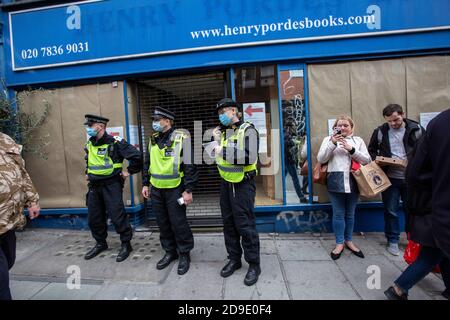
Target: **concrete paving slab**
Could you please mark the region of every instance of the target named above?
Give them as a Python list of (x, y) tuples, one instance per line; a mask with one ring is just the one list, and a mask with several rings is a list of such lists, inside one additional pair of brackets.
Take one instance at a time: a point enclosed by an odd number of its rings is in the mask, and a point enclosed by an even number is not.
[(223, 236), (199, 236), (201, 237), (194, 236), (194, 248), (191, 252), (191, 261), (209, 261), (224, 262), (227, 258), (227, 254), (224, 243)]
[(32, 300), (88, 300), (92, 299), (95, 294), (102, 287), (99, 285), (82, 284), (80, 289), (68, 289), (66, 283), (51, 283), (44, 288), (38, 293), (32, 297)]
[(161, 293), (161, 286), (153, 284), (135, 283), (122, 283), (108, 282), (103, 285), (95, 294), (91, 299), (100, 300), (151, 300), (160, 299)]
[(223, 279), (220, 275), (220, 271), (223, 266), (223, 262), (199, 262), (191, 261), (190, 270), (186, 274), (181, 276), (177, 274), (177, 263), (172, 267), (169, 275), (162, 285), (160, 299), (167, 300), (218, 300), (223, 298)]
[[(441, 292), (445, 290), (445, 286), (442, 279), (439, 275), (433, 273), (429, 273), (425, 278), (418, 282), (416, 286), (420, 288), (426, 292), (430, 297), (437, 296), (441, 296)], [(398, 260), (391, 262), (396, 266), (399, 271), (397, 277), (409, 266), (403, 259), (399, 262)]]
[(321, 244), (320, 239), (316, 240), (299, 240), (295, 241), (289, 240), (278, 240), (277, 238), (276, 243), (277, 250), (279, 255), (282, 260), (331, 260), (328, 254), (324, 249)]
[(260, 253), (263, 254), (277, 254), (277, 250), (275, 240), (273, 239), (269, 239), (263, 240), (265, 239), (260, 239)]
[[(29, 256), (34, 252), (39, 250), (42, 248), (50, 246), (59, 239), (65, 234), (65, 232), (51, 231), (30, 230), (26, 229), (25, 231), (16, 231), (17, 244), (16, 249), (16, 263)], [(21, 245), (22, 243), (26, 243), (26, 245)]]
[(243, 282), (248, 269), (248, 264), (244, 263), (242, 268), (238, 270), (232, 275), (225, 279), (224, 290), (224, 299), (251, 300), (288, 300), (289, 296), (280, 265), (280, 261), (276, 255), (271, 255), (261, 254), (261, 260), (262, 272), (256, 284), (252, 286), (246, 286)]
[(294, 300), (357, 300), (361, 299), (352, 287), (349, 281), (344, 276), (336, 264), (332, 261), (283, 261), (283, 263), (290, 291)]
[[(397, 267), (383, 255), (369, 255), (362, 259), (352, 255), (348, 257), (342, 257), (336, 261), (337, 264), (346, 277), (364, 300), (385, 300), (384, 292), (400, 274)], [(414, 288), (410, 293), (410, 299), (415, 300), (430, 300), (430, 297), (422, 290), (418, 288)], [(371, 289), (368, 286), (368, 280), (374, 273), (373, 269), (379, 270), (380, 278), (380, 287)], [(369, 281), (370, 285), (375, 282)]]
[(49, 282), (44, 282), (26, 281), (10, 280), (10, 289), (13, 300), (29, 300), (40, 291), (51, 283)]
[(31, 254), (15, 266), (11, 271), (13, 275), (24, 276), (39, 276), (65, 278), (69, 276), (68, 269), (71, 266), (76, 266), (80, 268), (82, 279), (96, 279), (107, 280), (111, 279), (122, 280), (150, 282), (159, 282), (168, 275), (158, 271), (153, 267), (157, 261), (163, 254), (157, 237), (150, 238), (146, 236), (135, 237), (132, 243), (134, 249), (129, 258), (123, 262), (119, 263), (115, 261), (118, 252), (120, 248), (120, 241), (118, 235), (110, 236), (108, 240), (109, 249), (94, 258), (90, 260), (84, 260), (84, 254), (96, 243), (88, 233), (67, 233), (61, 237), (51, 245), (40, 249)]

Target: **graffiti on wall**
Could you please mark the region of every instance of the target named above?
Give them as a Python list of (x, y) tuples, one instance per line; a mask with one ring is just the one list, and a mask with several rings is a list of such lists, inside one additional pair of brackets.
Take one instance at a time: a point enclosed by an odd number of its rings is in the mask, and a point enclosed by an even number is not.
[(327, 227), (330, 221), (329, 213), (322, 211), (282, 211), (277, 215), (276, 220), (284, 223), (287, 232), (327, 232), (328, 228)]

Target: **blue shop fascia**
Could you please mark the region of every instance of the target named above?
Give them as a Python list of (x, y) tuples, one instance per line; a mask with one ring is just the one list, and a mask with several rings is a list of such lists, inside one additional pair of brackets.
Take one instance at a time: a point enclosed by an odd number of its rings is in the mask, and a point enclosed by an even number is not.
[[(73, 119), (74, 127), (68, 130), (66, 123), (53, 120), (45, 124), (39, 134), (60, 132), (66, 145), (76, 145), (85, 138), (82, 128), (83, 114), (91, 110), (112, 118), (112, 129), (143, 150), (150, 134), (149, 115), (156, 104), (171, 108), (177, 113), (180, 124), (190, 130), (194, 129), (194, 121), (203, 120), (203, 132), (217, 122), (213, 112), (219, 98), (227, 96), (241, 102), (245, 120), (254, 122), (261, 133), (260, 152), (262, 167), (266, 173), (257, 179), (256, 213), (258, 229), (262, 232), (318, 232), (331, 230), (331, 208), (325, 187), (312, 183), (311, 172), (321, 140), (329, 133), (329, 122), (342, 113), (357, 119), (358, 134), (367, 140), (375, 127), (382, 123), (381, 111), (387, 102), (402, 104), (411, 119), (419, 121), (432, 112), (439, 112), (449, 107), (448, 80), (450, 61), (450, 2), (446, 0), (425, 1), (353, 0), (294, 1), (288, 0), (188, 0), (123, 1), (119, 0), (55, 1), (5, 1), (1, 1), (0, 75), (4, 92), (11, 99), (28, 88), (42, 88), (58, 97), (52, 104), (64, 118)], [(49, 155), (50, 159), (69, 159), (65, 165), (55, 165), (55, 175), (45, 175), (40, 171), (42, 160), (28, 156), (29, 170), (42, 198), (42, 216), (34, 226), (85, 228), (87, 211), (83, 202), (84, 185), (68, 178), (83, 174), (81, 155), (63, 147), (58, 155)], [(221, 225), (218, 207), (218, 176), (214, 167), (201, 164), (200, 168), (201, 184), (194, 194), (199, 201), (188, 214), (193, 225), (208, 226)], [(301, 204), (292, 175), (286, 173), (287, 153), (301, 153), (284, 147), (284, 129), (286, 121), (294, 122), (298, 141), (305, 141), (309, 175), (297, 177), (307, 200)], [(147, 203), (140, 197), (141, 177), (134, 176), (126, 186), (125, 205), (136, 228), (153, 224), (154, 217)], [(382, 231), (384, 227), (382, 201), (378, 198), (358, 203), (355, 231)], [(77, 116), (79, 124), (79, 134), (76, 130)]]

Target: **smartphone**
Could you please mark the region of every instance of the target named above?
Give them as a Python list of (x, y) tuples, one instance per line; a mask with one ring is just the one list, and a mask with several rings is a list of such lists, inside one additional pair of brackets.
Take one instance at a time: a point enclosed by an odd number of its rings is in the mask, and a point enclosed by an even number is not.
[(178, 199), (177, 200), (177, 201), (179, 205), (183, 205), (185, 202), (184, 203), (184, 198), (182, 197)]
[(335, 128), (334, 133), (335, 131), (335, 135), (340, 135), (342, 132), (340, 128)]

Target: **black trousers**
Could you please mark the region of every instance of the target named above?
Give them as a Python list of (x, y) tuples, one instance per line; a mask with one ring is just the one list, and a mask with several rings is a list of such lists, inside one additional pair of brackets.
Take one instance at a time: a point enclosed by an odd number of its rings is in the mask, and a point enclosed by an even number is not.
[(88, 224), (95, 240), (99, 243), (106, 244), (107, 232), (107, 217), (109, 216), (114, 226), (117, 233), (120, 234), (120, 239), (123, 243), (131, 241), (132, 237), (132, 229), (129, 220), (128, 215), (126, 214), (122, 196), (123, 194), (123, 184), (118, 178), (118, 180), (108, 184), (90, 186), (87, 198), (88, 212)]
[(184, 191), (184, 186), (180, 185), (179, 187), (170, 189), (161, 189), (151, 186), (151, 197), (152, 209), (155, 214), (160, 231), (160, 240), (162, 248), (167, 252), (181, 254), (190, 252), (194, 246), (194, 240), (192, 232), (187, 220), (186, 213), (186, 206), (178, 204), (177, 199), (179, 199)]
[(242, 251), (244, 251), (244, 259), (250, 264), (260, 264), (260, 247), (259, 236), (256, 227), (255, 216), (253, 211), (256, 192), (255, 177), (246, 179), (239, 183), (229, 183), (222, 179), (221, 186), (220, 201), (221, 211), (224, 227), (224, 238), (229, 260), (241, 261)]
[(0, 236), (0, 300), (10, 300), (12, 299), (9, 286), (9, 271), (14, 264), (16, 256), (16, 239), (15, 232), (11, 230), (1, 235)]

